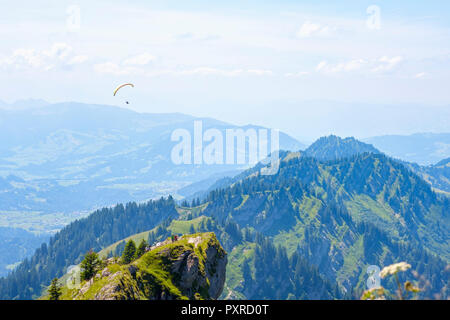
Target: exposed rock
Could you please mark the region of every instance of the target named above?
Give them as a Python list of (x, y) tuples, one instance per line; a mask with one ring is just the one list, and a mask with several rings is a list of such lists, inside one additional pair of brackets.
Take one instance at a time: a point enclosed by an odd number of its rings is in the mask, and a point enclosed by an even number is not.
[(107, 277), (111, 274), (108, 268), (104, 268), (101, 274), (102, 277)]
[(203, 239), (199, 236), (197, 237), (192, 237), (188, 239), (188, 243), (191, 243), (195, 245), (196, 248), (197, 246), (202, 240)]
[[(161, 300), (190, 299), (217, 299), (223, 291), (225, 280), (225, 273), (228, 256), (213, 233), (205, 233), (192, 236), (187, 236), (175, 242), (168, 241), (146, 253), (139, 259), (128, 265), (109, 264), (98, 276), (86, 283), (75, 295), (75, 299), (118, 300), (136, 300), (140, 299)], [(112, 274), (111, 270), (120, 270)], [(97, 284), (92, 287), (93, 282)]]
[(205, 264), (205, 268), (207, 273), (207, 277), (209, 280), (209, 286), (208, 293), (212, 299), (217, 299), (221, 294), (223, 290), (225, 282), (226, 268), (227, 262), (227, 258), (222, 256), (223, 254), (223, 249), (219, 250), (214, 247), (209, 247), (206, 251), (207, 260)]
[[(203, 290), (205, 295), (209, 298), (213, 299), (217, 299), (223, 291), (225, 280), (225, 271), (227, 262), (227, 258), (224, 250), (216, 240), (216, 243), (211, 242), (207, 247), (203, 255), (205, 259), (201, 264), (199, 257), (193, 250), (188, 250), (182, 253), (177, 260), (172, 263), (172, 272), (180, 275), (179, 287), (182, 292), (191, 299), (195, 298), (195, 293)], [(200, 236), (188, 238), (188, 243), (193, 244), (197, 248), (205, 240)]]
[(85, 294), (89, 289), (92, 285), (93, 283), (93, 279), (91, 279), (85, 283), (81, 288), (78, 293), (79, 296), (81, 296)]
[(95, 300), (138, 300), (141, 298), (137, 284), (132, 281), (129, 274), (124, 273), (120, 272), (116, 272), (115, 274), (109, 276), (107, 284), (102, 287), (94, 297)]
[(133, 278), (135, 278), (136, 274), (136, 273), (138, 269), (135, 265), (130, 265), (128, 268), (128, 270)]

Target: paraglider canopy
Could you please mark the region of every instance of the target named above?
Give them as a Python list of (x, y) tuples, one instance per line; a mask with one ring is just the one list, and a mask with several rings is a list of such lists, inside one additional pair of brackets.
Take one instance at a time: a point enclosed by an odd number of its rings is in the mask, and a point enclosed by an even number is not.
[(122, 88), (126, 86), (130, 86), (133, 87), (135, 86), (131, 83), (124, 83), (126, 84), (119, 85), (114, 91), (113, 95), (115, 96), (118, 91)]

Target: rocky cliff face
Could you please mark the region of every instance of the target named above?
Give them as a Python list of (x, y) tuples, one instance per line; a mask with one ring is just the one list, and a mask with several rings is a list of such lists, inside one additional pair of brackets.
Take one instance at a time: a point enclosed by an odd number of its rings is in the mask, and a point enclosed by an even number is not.
[(205, 246), (203, 237), (200, 235), (188, 239), (188, 243), (200, 249), (200, 255), (193, 250), (186, 250), (174, 261), (171, 268), (171, 272), (179, 276), (178, 286), (182, 293), (190, 298), (194, 298), (197, 293), (211, 299), (217, 299), (222, 292), (224, 286), (227, 260), (225, 252), (220, 245), (215, 237), (210, 239), (208, 244)]
[(160, 246), (151, 250), (129, 265), (121, 265), (112, 261), (91, 280), (82, 284), (79, 289), (71, 290), (66, 298), (72, 299), (115, 300), (163, 300), (186, 299), (194, 300), (209, 299), (217, 299), (222, 292), (225, 281), (225, 273), (227, 261), (227, 255), (217, 239), (214, 233), (203, 233), (186, 236), (175, 242), (167, 241)]

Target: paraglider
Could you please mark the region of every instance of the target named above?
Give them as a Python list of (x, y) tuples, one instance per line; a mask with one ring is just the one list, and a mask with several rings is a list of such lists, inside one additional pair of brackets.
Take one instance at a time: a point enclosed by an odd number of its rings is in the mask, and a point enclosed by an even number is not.
[(126, 86), (130, 86), (133, 87), (135, 86), (131, 83), (124, 83), (126, 84), (119, 85), (114, 91), (113, 95), (116, 96), (116, 93), (122, 88)]
[[(133, 87), (135, 86), (131, 83), (127, 83), (119, 85), (115, 90), (114, 89), (113, 96), (116, 96), (117, 92), (122, 88), (126, 86), (130, 86)], [(125, 102), (127, 105), (130, 104), (129, 101), (125, 101)]]

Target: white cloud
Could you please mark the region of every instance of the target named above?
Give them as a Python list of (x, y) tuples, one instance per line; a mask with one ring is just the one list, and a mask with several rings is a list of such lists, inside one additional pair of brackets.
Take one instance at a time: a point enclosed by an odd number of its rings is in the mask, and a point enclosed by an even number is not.
[(385, 56), (375, 59), (364, 59), (360, 58), (334, 64), (330, 64), (326, 61), (322, 61), (317, 65), (316, 70), (318, 72), (326, 73), (330, 74), (335, 73), (348, 73), (352, 72), (371, 73), (381, 73), (393, 70), (396, 67), (404, 60), (402, 56), (398, 56), (390, 57)]
[(309, 72), (301, 71), (300, 72), (290, 73), (286, 73), (285, 76), (288, 77), (303, 77), (309, 74)]
[(69, 66), (70, 65), (79, 64), (86, 62), (88, 59), (88, 57), (84, 55), (77, 55), (79, 56), (75, 56), (68, 61)]
[(165, 69), (149, 63), (156, 60), (156, 57), (147, 53), (137, 55), (128, 58), (119, 63), (109, 61), (102, 63), (94, 64), (94, 71), (98, 73), (117, 75), (139, 75), (151, 77), (164, 75), (179, 76), (215, 76), (232, 77), (248, 75), (249, 76), (269, 76), (273, 74), (271, 70), (263, 69), (249, 68), (223, 69), (219, 68), (202, 66), (182, 69), (183, 68), (171, 67), (169, 66)]
[(23, 70), (32, 70), (34, 69), (46, 71), (52, 70), (60, 66), (78, 64), (85, 62), (88, 58), (86, 56), (78, 55), (72, 55), (73, 49), (72, 47), (65, 43), (55, 43), (48, 49), (41, 50), (20, 48), (13, 51), (12, 54), (0, 60), (0, 66)]
[(327, 65), (327, 62), (326, 61), (322, 61), (317, 65), (316, 70), (316, 71), (320, 71), (324, 69)]
[(420, 72), (422, 73), (417, 73), (416, 76), (415, 74), (413, 78), (416, 79), (420, 79), (426, 76), (428, 74), (424, 72)]
[(368, 63), (368, 61), (363, 59), (354, 59), (347, 62), (337, 64), (337, 65), (333, 66), (328, 70), (331, 72), (348, 72), (360, 70), (365, 67)]
[(94, 67), (94, 71), (98, 73), (106, 74), (119, 75), (129, 75), (133, 74), (135, 75), (139, 74), (143, 74), (143, 70), (133, 67), (124, 67), (112, 62), (105, 62), (107, 63), (95, 64)]
[(131, 57), (127, 59), (123, 62), (123, 65), (137, 65), (141, 66), (146, 65), (155, 60), (155, 58), (154, 56), (147, 53), (142, 53), (144, 54), (137, 55), (133, 57)]
[(4, 60), (6, 64), (19, 68), (29, 67), (34, 68), (38, 68), (44, 65), (43, 56), (33, 49), (16, 49), (10, 57)]
[(117, 75), (143, 75), (146, 73), (144, 68), (152, 61), (156, 59), (154, 56), (147, 53), (143, 53), (126, 59), (120, 64), (115, 63), (111, 62), (100, 63), (94, 65), (94, 71), (98, 73)]
[(374, 72), (380, 72), (389, 71), (393, 69), (404, 60), (403, 57), (399, 56), (391, 57), (384, 56), (380, 58), (379, 58), (377, 62), (377, 65), (371, 70)]
[(302, 38), (306, 38), (316, 36), (327, 36), (331, 35), (332, 31), (334, 31), (334, 29), (328, 26), (323, 25), (306, 21), (300, 28), (297, 33), (297, 37)]
[(220, 40), (222, 36), (215, 34), (195, 34), (191, 32), (185, 32), (187, 33), (178, 34), (174, 36), (173, 36), (175, 40), (182, 41), (209, 41)]
[(198, 68), (179, 70), (173, 70), (153, 71), (146, 74), (149, 76), (172, 75), (175, 76), (221, 76), (226, 77), (249, 76), (269, 76), (273, 74), (273, 72), (269, 70), (261, 69), (234, 69), (228, 70), (209, 67), (198, 67)]
[(260, 76), (271, 75), (273, 74), (272, 71), (268, 70), (258, 69), (250, 69), (246, 71), (248, 74)]
[(56, 58), (62, 60), (66, 59), (70, 54), (72, 50), (72, 47), (65, 43), (56, 43), (52, 45), (52, 46), (49, 50), (45, 50), (44, 49), (43, 54), (51, 58)]
[(214, 68), (206, 67), (198, 67), (200, 68), (188, 69), (189, 70), (174, 71), (175, 74), (182, 75), (204, 75), (202, 76), (212, 75), (231, 76), (235, 76), (239, 75), (243, 73), (243, 69), (229, 70), (223, 70)]

